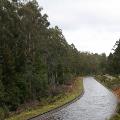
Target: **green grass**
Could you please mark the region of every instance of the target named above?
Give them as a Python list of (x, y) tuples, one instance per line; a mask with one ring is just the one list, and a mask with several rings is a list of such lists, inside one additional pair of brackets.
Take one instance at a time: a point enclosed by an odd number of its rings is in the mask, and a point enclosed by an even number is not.
[(114, 77), (106, 75), (98, 75), (94, 77), (97, 79), (97, 80), (108, 88), (112, 90), (114, 88), (119, 86), (120, 84), (120, 79), (118, 77)]
[(8, 120), (25, 120), (40, 114), (42, 114), (56, 108), (61, 106), (73, 100), (77, 97), (82, 94), (83, 90), (83, 82), (82, 77), (81, 79), (80, 77), (75, 80), (75, 85), (74, 89), (70, 92), (66, 92), (65, 95), (59, 95), (52, 99), (56, 99), (55, 100), (54, 102), (50, 104), (46, 102), (43, 106), (37, 106), (37, 107), (33, 109), (29, 109), (17, 115), (15, 115), (12, 117), (5, 119)]

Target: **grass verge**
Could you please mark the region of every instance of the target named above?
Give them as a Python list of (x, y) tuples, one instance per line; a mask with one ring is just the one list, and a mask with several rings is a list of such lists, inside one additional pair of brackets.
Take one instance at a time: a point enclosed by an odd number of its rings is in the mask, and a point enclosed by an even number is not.
[(50, 103), (52, 104), (45, 102), (44, 103), (42, 106), (40, 105), (35, 108), (31, 109), (28, 109), (21, 113), (17, 115), (15, 115), (12, 117), (5, 119), (8, 120), (26, 120), (30, 118), (44, 113), (52, 110), (61, 106), (63, 106), (63, 105), (68, 103), (73, 100), (79, 96), (83, 93), (83, 81), (81, 77), (78, 77), (74, 82), (74, 86), (71, 92), (65, 92), (65, 94), (63, 95), (59, 95), (51, 99), (54, 99), (54, 102)]
[[(120, 90), (116, 88), (120, 88), (120, 78), (118, 76), (114, 76), (113, 78), (113, 76), (105, 75), (97, 75), (99, 76), (95, 76), (95, 78), (109, 89), (113, 91), (113, 93), (115, 93), (118, 97), (120, 102), (120, 93), (118, 90)], [(120, 120), (120, 103), (117, 105), (117, 110), (116, 108), (117, 112), (115, 115), (114, 114), (110, 120)]]

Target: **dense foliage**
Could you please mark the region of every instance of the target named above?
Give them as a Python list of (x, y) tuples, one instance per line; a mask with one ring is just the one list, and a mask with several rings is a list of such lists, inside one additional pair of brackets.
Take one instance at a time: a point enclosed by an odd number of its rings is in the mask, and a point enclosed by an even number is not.
[(109, 74), (114, 74), (112, 75), (116, 74), (120, 74), (120, 40), (116, 41), (116, 42), (113, 49), (114, 52), (112, 53), (110, 53), (109, 57), (108, 55), (107, 66), (107, 70)]
[(23, 2), (19, 0), (0, 0), (0, 116), (4, 117), (7, 113), (7, 111), (15, 111), (19, 105), (32, 100), (40, 100), (44, 97), (51, 96), (56, 94), (56, 90), (54, 90), (58, 85), (65, 84), (75, 76), (79, 75), (79, 74), (83, 75), (104, 73), (106, 64), (106, 55), (104, 54), (100, 55), (96, 54), (92, 54), (85, 52), (80, 52), (76, 49), (74, 45), (69, 45), (66, 40), (62, 33), (61, 29), (56, 26), (53, 28), (50, 27), (50, 23), (47, 19), (47, 15), (41, 13), (42, 9), (43, 8), (39, 8), (38, 4), (35, 0), (29, 1), (25, 1)]

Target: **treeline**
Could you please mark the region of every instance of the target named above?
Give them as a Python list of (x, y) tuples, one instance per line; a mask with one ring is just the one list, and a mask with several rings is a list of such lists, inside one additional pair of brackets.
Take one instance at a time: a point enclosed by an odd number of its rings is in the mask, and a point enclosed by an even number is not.
[(113, 48), (113, 53), (110, 53), (108, 57), (107, 64), (107, 72), (110, 74), (114, 74), (112, 75), (116, 74), (120, 74), (120, 39), (117, 41), (116, 42)]
[(60, 85), (68, 83), (72, 79), (76, 76), (81, 75), (97, 74), (104, 73), (107, 59), (105, 54), (100, 55), (96, 54), (92, 54), (85, 52), (79, 52), (72, 43), (72, 45), (68, 44), (61, 30), (57, 26), (53, 28), (50, 27), (50, 23), (47, 19), (47, 15), (41, 13), (42, 9), (35, 0), (23, 2), (19, 0), (0, 0), (0, 111), (1, 115), (7, 115), (8, 111), (15, 111), (19, 105), (20, 105), (31, 100), (40, 100), (44, 97), (52, 96), (56, 94), (56, 90), (51, 88), (55, 88)]

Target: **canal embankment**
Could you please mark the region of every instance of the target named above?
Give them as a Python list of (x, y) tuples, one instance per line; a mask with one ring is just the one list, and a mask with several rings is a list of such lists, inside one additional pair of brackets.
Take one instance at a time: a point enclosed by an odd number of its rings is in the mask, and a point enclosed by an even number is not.
[(67, 106), (73, 102), (74, 102), (82, 96), (84, 92), (83, 83), (83, 79), (82, 77), (78, 77), (76, 78), (75, 79), (73, 83), (72, 81), (72, 84), (66, 86), (65, 88), (66, 88), (64, 92), (64, 94), (60, 94), (52, 98), (49, 98), (43, 101), (41, 106), (41, 103), (35, 107), (33, 108), (28, 109), (30, 108), (28, 108), (22, 112), (18, 114), (16, 114), (11, 117), (5, 120), (25, 120), (34, 118), (38, 116), (44, 115), (44, 114), (56, 111), (62, 109), (62, 108)]

